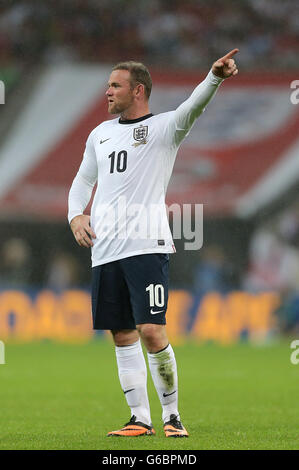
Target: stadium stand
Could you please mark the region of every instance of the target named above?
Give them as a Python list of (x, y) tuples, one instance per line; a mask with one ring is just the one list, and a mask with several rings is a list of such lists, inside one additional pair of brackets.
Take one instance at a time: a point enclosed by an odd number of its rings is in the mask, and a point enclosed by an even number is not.
[[(1, 62), (19, 61), (26, 63), (79, 61), (114, 62), (123, 57), (141, 58), (150, 64), (164, 64), (167, 57), (167, 62), (180, 67), (205, 67), (210, 65), (212, 58), (220, 56), (224, 50), (234, 48), (237, 42), (242, 54), (239, 58), (239, 63), (243, 70), (247, 68), (262, 69), (288, 67), (297, 68), (299, 26), (298, 21), (298, 3), (294, 0), (245, 0), (238, 2), (232, 0), (208, 2), (204, 0), (187, 0), (183, 2), (176, 0), (154, 0), (150, 2), (143, 0), (115, 0), (111, 1), (79, 0), (52, 1), (18, 0), (1, 4), (0, 25)], [(116, 14), (111, 14), (112, 7)]]

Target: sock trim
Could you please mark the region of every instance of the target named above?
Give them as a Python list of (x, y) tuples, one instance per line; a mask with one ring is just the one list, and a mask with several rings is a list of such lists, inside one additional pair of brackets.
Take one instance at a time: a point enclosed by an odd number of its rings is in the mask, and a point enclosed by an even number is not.
[(170, 344), (169, 342), (167, 345), (167, 346), (162, 349), (158, 351), (153, 353), (148, 353), (151, 354), (157, 354), (161, 352), (162, 352), (167, 349)]

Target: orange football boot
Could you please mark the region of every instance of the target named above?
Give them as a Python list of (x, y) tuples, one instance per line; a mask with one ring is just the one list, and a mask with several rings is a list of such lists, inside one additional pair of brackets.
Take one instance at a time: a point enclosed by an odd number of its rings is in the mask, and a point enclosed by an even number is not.
[(141, 422), (137, 421), (136, 422), (136, 417), (133, 415), (128, 423), (125, 424), (124, 427), (119, 430), (113, 431), (108, 433), (106, 437), (115, 436), (135, 437), (139, 436), (152, 435), (156, 434), (152, 426), (149, 426)]
[(178, 420), (176, 415), (172, 414), (169, 421), (164, 424), (164, 428), (165, 436), (168, 437), (188, 437), (189, 435), (188, 433), (180, 421)]

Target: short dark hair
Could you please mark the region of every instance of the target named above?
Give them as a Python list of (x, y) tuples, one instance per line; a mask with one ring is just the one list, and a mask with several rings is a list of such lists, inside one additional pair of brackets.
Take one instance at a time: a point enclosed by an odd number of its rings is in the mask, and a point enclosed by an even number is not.
[(130, 61), (121, 62), (113, 67), (112, 71), (119, 70), (126, 70), (130, 72), (130, 77), (131, 87), (133, 88), (139, 84), (143, 84), (145, 89), (145, 94), (148, 100), (151, 93), (152, 86), (152, 82), (150, 74), (146, 66), (140, 62)]

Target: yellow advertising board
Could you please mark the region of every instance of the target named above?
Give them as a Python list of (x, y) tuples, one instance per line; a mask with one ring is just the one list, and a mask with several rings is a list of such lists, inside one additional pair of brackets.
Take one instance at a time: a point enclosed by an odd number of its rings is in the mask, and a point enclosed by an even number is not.
[[(244, 335), (250, 340), (263, 340), (275, 326), (275, 319), (274, 312), (279, 305), (280, 301), (278, 294), (271, 292), (252, 294), (245, 292), (237, 291), (224, 295), (214, 292), (206, 294), (194, 309), (196, 298), (189, 292), (185, 290), (174, 290), (170, 292), (167, 313), (167, 329), (170, 340), (174, 343), (179, 343), (189, 338), (201, 341), (211, 341), (227, 344), (237, 341)], [(95, 332), (92, 328), (91, 303), (89, 292), (82, 290), (69, 290), (58, 294), (48, 290), (41, 290), (32, 295), (22, 291), (9, 290), (0, 292), (0, 341), (30, 341), (48, 339), (69, 342), (86, 342), (95, 336)]]

